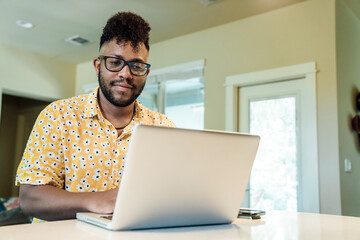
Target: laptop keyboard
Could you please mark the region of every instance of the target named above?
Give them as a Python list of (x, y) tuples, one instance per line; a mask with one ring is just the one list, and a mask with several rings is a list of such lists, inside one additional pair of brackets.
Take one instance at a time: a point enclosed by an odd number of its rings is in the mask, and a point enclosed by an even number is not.
[(101, 218), (106, 218), (104, 219), (112, 220), (113, 215), (112, 217), (112, 215), (107, 215), (109, 216), (101, 216)]

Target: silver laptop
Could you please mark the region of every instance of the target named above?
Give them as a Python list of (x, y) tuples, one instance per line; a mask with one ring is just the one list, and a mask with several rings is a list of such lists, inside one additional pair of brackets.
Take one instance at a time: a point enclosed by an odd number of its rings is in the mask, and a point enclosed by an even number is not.
[(112, 219), (108, 215), (92, 213), (77, 213), (77, 219), (86, 222), (111, 230), (124, 230), (184, 226), (219, 224), (231, 223), (237, 216), (248, 181), (259, 143), (259, 137), (245, 134), (214, 131), (206, 131), (138, 125), (134, 131), (130, 145)]

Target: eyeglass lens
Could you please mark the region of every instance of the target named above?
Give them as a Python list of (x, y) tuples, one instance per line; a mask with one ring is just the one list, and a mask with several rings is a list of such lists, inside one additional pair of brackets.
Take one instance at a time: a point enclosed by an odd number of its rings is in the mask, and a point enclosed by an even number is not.
[(144, 63), (136, 62), (126, 62), (126, 61), (119, 58), (108, 57), (106, 58), (105, 59), (105, 65), (108, 70), (111, 71), (117, 72), (122, 70), (122, 69), (127, 63), (128, 67), (129, 65), (130, 71), (133, 75), (139, 75), (141, 76), (146, 74), (148, 67), (148, 65)]

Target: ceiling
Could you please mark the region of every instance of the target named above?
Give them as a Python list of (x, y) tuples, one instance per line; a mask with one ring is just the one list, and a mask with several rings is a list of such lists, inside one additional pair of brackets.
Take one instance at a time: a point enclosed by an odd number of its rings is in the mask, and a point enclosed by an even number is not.
[[(99, 39), (104, 25), (109, 17), (118, 11), (129, 11), (136, 12), (149, 22), (152, 28), (151, 35), (151, 44), (230, 22), (301, 2), (306, 0), (221, 0), (207, 6), (200, 4), (198, 0), (107, 0), (103, 1), (95, 0), (0, 0), (0, 43), (54, 58), (74, 63), (79, 63), (91, 60), (98, 52)], [(64, 41), (66, 38), (77, 35), (93, 41), (83, 46), (76, 46)], [(14, 23), (18, 20), (29, 21), (36, 26), (31, 29), (20, 28)], [(357, 0), (344, 0), (351, 3)]]

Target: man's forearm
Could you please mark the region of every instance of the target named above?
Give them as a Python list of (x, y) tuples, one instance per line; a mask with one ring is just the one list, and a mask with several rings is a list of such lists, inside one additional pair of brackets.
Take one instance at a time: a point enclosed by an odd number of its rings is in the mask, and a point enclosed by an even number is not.
[(105, 192), (92, 192), (80, 193), (70, 192), (48, 185), (39, 186), (31, 185), (20, 185), (20, 205), (22, 209), (26, 214), (42, 219), (51, 221), (52, 220), (70, 219), (75, 217), (77, 212), (86, 212), (88, 211), (102, 213), (112, 213), (114, 208), (117, 193), (117, 189), (113, 189)]

